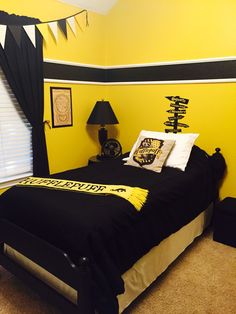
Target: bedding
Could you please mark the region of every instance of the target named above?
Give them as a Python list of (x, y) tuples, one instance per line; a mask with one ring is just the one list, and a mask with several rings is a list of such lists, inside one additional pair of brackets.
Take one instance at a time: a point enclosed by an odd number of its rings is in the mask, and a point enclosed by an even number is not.
[[(163, 140), (174, 140), (175, 142), (173, 147), (166, 159), (165, 162), (165, 166), (173, 167), (176, 168), (180, 169), (184, 171), (187, 165), (192, 148), (196, 139), (198, 138), (199, 134), (195, 133), (168, 133), (158, 132), (152, 131), (142, 130), (139, 135), (139, 136), (150, 137)], [(133, 154), (136, 148), (137, 143), (138, 139), (132, 148), (128, 161)]]
[(127, 161), (126, 165), (132, 165), (130, 166), (140, 167), (157, 172), (161, 172), (162, 167), (170, 152), (175, 142), (176, 141), (170, 140), (163, 140), (156, 137), (155, 138), (146, 136), (140, 135), (134, 147), (134, 152), (130, 154), (129, 158)]
[(162, 172), (158, 173), (144, 169), (130, 166), (124, 166), (122, 159), (93, 164), (89, 166), (53, 175), (50, 178), (106, 184), (115, 184), (148, 189), (148, 197), (141, 210), (137, 211), (131, 203), (124, 199), (113, 195), (102, 196), (48, 189), (37, 187), (15, 186), (5, 192), (0, 199), (0, 217), (7, 220), (66, 252), (74, 263), (78, 263), (81, 256), (89, 257), (93, 285), (92, 289), (96, 308), (102, 313), (118, 313), (117, 295), (124, 293), (124, 283), (122, 276), (133, 264), (153, 247), (191, 221), (215, 199), (218, 185), (211, 161), (211, 157), (198, 147), (194, 145), (185, 171), (170, 167), (163, 167)]

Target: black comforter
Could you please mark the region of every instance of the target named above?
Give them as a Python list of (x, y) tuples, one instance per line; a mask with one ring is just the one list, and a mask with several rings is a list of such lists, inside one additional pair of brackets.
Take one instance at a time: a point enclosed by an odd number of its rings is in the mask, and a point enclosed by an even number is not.
[(113, 195), (101, 196), (41, 188), (16, 186), (11, 188), (0, 197), (0, 216), (12, 222), (67, 252), (75, 264), (81, 256), (87, 256), (90, 260), (94, 286), (95, 299), (97, 300), (97, 307), (111, 314), (118, 303), (108, 304), (107, 300), (116, 300), (116, 295), (125, 291), (121, 275), (132, 266), (134, 262), (165, 238), (175, 232), (194, 218), (215, 198), (217, 184), (210, 157), (198, 147), (194, 146), (185, 172), (165, 166), (160, 174), (148, 170), (124, 165), (121, 159), (89, 165), (89, 166), (57, 174), (51, 177), (79, 181), (110, 184), (118, 184), (141, 187), (149, 190), (148, 199), (139, 213), (127, 200)]

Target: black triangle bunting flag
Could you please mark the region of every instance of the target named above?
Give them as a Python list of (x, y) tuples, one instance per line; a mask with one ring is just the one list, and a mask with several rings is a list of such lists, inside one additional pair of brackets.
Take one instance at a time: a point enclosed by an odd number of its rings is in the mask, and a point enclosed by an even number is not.
[(21, 36), (22, 26), (9, 25), (8, 27), (14, 38), (18, 46), (20, 47), (21, 41)]
[(67, 39), (67, 35), (66, 20), (64, 19), (62, 19), (58, 21), (58, 24), (61, 30)]

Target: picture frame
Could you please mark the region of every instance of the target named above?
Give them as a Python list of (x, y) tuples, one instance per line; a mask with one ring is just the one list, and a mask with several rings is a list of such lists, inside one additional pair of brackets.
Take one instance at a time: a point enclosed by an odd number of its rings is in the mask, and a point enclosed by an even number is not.
[(63, 127), (73, 126), (72, 107), (72, 101), (71, 88), (63, 87), (50, 87), (51, 106), (52, 120), (52, 128)]

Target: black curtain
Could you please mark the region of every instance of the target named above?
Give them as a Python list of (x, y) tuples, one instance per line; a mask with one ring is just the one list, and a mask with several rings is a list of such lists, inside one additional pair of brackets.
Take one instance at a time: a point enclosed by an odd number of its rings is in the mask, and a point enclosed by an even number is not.
[[(33, 172), (35, 176), (47, 176), (49, 172), (46, 143), (43, 120), (44, 93), (43, 78), (43, 49), (42, 45), (43, 39), (36, 27), (36, 49), (21, 26), (9, 26), (12, 24), (19, 25), (34, 24), (41, 21), (30, 18), (6, 15), (8, 14), (1, 12), (0, 15), (0, 24), (5, 24), (8, 25), (6, 34), (5, 49), (0, 44), (0, 64), (13, 91), (24, 113), (32, 127), (33, 159)], [(2, 21), (1, 17), (4, 17), (4, 23)]]

